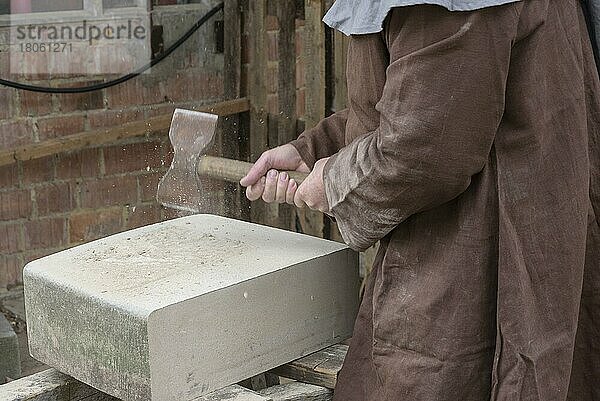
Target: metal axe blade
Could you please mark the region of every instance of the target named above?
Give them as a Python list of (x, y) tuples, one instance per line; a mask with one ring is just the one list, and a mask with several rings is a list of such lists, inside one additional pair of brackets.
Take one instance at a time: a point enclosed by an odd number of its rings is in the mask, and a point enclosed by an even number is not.
[[(160, 181), (157, 193), (157, 199), (160, 204), (181, 211), (195, 213), (206, 212), (206, 207), (210, 200), (209, 194), (203, 194), (203, 177), (237, 182), (246, 175), (252, 166), (252, 163), (211, 156), (205, 156), (205, 152), (210, 148), (214, 138), (218, 117), (212, 114), (182, 109), (176, 109), (172, 119), (169, 135), (174, 151), (173, 161), (165, 176)], [(299, 184), (306, 178), (306, 173), (288, 171), (289, 176)]]
[(202, 194), (198, 184), (196, 168), (199, 159), (211, 145), (214, 138), (218, 117), (212, 114), (181, 109), (175, 109), (169, 132), (169, 137), (174, 150), (174, 157), (169, 169), (158, 185), (157, 196), (157, 201), (164, 206), (187, 212), (197, 213), (201, 211)]

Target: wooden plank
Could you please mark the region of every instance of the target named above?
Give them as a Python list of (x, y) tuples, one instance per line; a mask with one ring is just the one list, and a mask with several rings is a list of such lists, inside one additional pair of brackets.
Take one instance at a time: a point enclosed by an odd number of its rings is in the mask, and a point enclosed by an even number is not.
[[(248, 97), (250, 101), (250, 136), (249, 140), (250, 160), (254, 161), (268, 148), (267, 91), (267, 45), (265, 20), (267, 8), (267, 0), (249, 0), (248, 5), (247, 31), (250, 50), (250, 61), (248, 71)], [(267, 205), (260, 201), (252, 203), (251, 212), (251, 221), (272, 226), (277, 226), (278, 214), (277, 204)]]
[[(242, 17), (240, 0), (225, 0), (224, 5), (224, 58), (225, 62), (223, 75), (224, 83), (224, 94), (226, 99), (235, 99), (241, 97), (241, 45)], [(221, 135), (220, 140), (221, 153), (223, 157), (239, 159), (243, 156), (240, 150), (241, 135), (240, 116), (236, 114), (225, 117), (219, 131)], [(223, 209), (226, 216), (240, 219), (244, 201), (243, 192), (238, 184), (221, 183), (224, 189)]]
[[(322, 0), (305, 0), (304, 6), (305, 22), (304, 30), (305, 36), (303, 50), (306, 86), (305, 107), (306, 112), (305, 117), (306, 128), (314, 127), (319, 121), (325, 117), (325, 88), (326, 84), (325, 73), (325, 27), (321, 20), (324, 13), (324, 4)], [(324, 237), (324, 228), (323, 217), (321, 213), (303, 209), (298, 212), (301, 226), (304, 233), (320, 237)]]
[(348, 349), (347, 345), (338, 344), (312, 354), (276, 368), (271, 371), (281, 376), (307, 383), (334, 389), (337, 382), (337, 377), (342, 366)]
[[(288, 143), (296, 138), (296, 123), (297, 119), (296, 102), (296, 60), (295, 21), (297, 12), (295, 2), (285, 2), (277, 1), (277, 16), (279, 23), (278, 46), (278, 101), (279, 105), (278, 128), (278, 143), (279, 145)], [(286, 205), (281, 205), (279, 213), (280, 227), (291, 230), (295, 229), (296, 214), (295, 209)]]
[(206, 396), (200, 397), (194, 401), (274, 401), (269, 397), (263, 396), (253, 391), (238, 385), (233, 385), (214, 392)]
[[(108, 144), (119, 140), (153, 133), (168, 130), (173, 115), (169, 113), (144, 120), (123, 124), (119, 126), (78, 133), (38, 143), (30, 144), (0, 152), (0, 166), (8, 165), (20, 160), (21, 161), (35, 159), (63, 152), (79, 150), (84, 148)], [(197, 110), (217, 114), (222, 116), (245, 112), (249, 110), (249, 99), (242, 98), (201, 107)]]
[(295, 382), (282, 385), (270, 387), (259, 392), (259, 393), (272, 399), (272, 401), (331, 401), (333, 398), (333, 390), (322, 387), (299, 382)]
[(339, 31), (335, 30), (334, 33), (334, 90), (334, 98), (333, 105), (336, 112), (347, 107), (347, 79), (346, 75), (347, 57), (349, 38)]

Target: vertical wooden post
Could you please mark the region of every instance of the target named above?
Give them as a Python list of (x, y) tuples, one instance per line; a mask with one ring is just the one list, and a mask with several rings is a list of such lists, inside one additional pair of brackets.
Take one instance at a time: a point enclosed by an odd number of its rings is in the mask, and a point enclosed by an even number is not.
[[(248, 0), (248, 19), (247, 24), (250, 53), (250, 60), (248, 74), (248, 97), (251, 103), (250, 118), (250, 159), (254, 161), (268, 148), (267, 100), (267, 64), (266, 31), (265, 21), (267, 5), (267, 0)], [(251, 215), (252, 221), (273, 226), (277, 226), (278, 214), (278, 204), (267, 205), (259, 201), (252, 204)]]
[[(296, 105), (296, 66), (295, 33), (296, 6), (295, 2), (284, 1), (277, 1), (277, 15), (279, 23), (278, 50), (278, 101), (279, 105), (278, 128), (278, 144), (284, 144), (296, 139), (296, 122), (297, 118)], [(280, 210), (280, 227), (287, 229), (295, 229), (295, 209), (286, 205), (281, 205)]]
[[(325, 115), (325, 27), (321, 20), (324, 13), (324, 5), (322, 0), (305, 0), (305, 36), (303, 52), (306, 77), (306, 117), (305, 115), (306, 128), (310, 128), (316, 125)], [(323, 237), (323, 214), (307, 210), (303, 210), (298, 213), (303, 232), (316, 236)]]
[[(349, 38), (340, 32), (336, 30), (333, 37), (333, 54), (334, 58), (333, 75), (334, 94), (333, 103), (333, 107), (336, 112), (347, 107), (347, 87), (346, 76), (347, 54)], [(329, 239), (343, 243), (343, 239), (336, 224), (332, 222), (330, 225)]]
[[(242, 24), (240, 0), (225, 0), (224, 5), (224, 93), (225, 99), (232, 99), (239, 98), (241, 94), (241, 45)], [(239, 114), (223, 118), (221, 144), (223, 157), (239, 159), (243, 156), (240, 151), (241, 123)], [(243, 193), (238, 184), (224, 183), (224, 209), (225, 215), (236, 218), (241, 218), (244, 201)]]
[(335, 29), (334, 34), (334, 100), (333, 105), (336, 112), (347, 107), (347, 86), (346, 77), (347, 55), (349, 39), (346, 35), (336, 30)]

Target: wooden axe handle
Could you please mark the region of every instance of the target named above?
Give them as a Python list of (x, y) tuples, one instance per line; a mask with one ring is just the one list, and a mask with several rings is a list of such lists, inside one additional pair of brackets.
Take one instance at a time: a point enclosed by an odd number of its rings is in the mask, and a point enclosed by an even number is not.
[[(225, 180), (231, 182), (237, 183), (245, 176), (253, 165), (251, 163), (225, 158), (209, 156), (203, 156), (198, 160), (197, 171), (198, 175), (212, 178)], [(295, 180), (298, 184), (302, 183), (308, 174), (295, 171), (287, 171), (288, 175)]]

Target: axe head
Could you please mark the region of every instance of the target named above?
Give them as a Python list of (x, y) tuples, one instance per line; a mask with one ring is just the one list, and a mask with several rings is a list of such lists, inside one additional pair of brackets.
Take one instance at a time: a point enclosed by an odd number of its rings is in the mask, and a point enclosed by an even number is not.
[(213, 141), (218, 119), (217, 115), (177, 108), (174, 112), (169, 132), (169, 137), (174, 150), (174, 156), (170, 167), (158, 185), (157, 196), (157, 201), (164, 206), (188, 213), (200, 213), (207, 200), (200, 187), (200, 182), (196, 169), (199, 158), (206, 153)]

